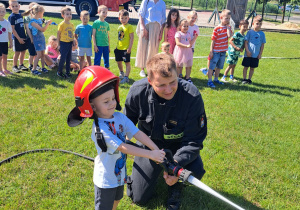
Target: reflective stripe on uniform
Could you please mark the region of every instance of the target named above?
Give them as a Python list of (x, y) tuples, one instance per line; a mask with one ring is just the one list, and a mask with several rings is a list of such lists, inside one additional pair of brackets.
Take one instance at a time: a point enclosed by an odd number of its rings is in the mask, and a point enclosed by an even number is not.
[(183, 136), (183, 131), (182, 133), (175, 135), (176, 134), (164, 135), (164, 139), (176, 139), (184, 137)]

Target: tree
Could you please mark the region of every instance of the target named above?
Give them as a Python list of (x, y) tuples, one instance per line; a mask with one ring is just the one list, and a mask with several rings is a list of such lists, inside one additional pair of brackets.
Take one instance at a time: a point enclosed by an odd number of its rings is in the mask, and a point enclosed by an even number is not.
[(282, 19), (281, 23), (284, 23), (284, 19), (286, 10), (286, 5), (287, 3), (291, 3), (292, 5), (296, 4), (300, 2), (299, 0), (279, 0), (280, 5), (283, 5), (283, 8)]

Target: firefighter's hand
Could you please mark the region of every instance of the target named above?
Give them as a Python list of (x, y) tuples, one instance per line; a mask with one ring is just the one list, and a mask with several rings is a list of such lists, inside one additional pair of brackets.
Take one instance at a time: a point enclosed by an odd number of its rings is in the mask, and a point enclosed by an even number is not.
[(168, 174), (168, 173), (164, 171), (164, 175), (163, 176), (167, 185), (171, 186), (178, 182), (178, 180), (179, 178), (175, 176), (169, 175)]

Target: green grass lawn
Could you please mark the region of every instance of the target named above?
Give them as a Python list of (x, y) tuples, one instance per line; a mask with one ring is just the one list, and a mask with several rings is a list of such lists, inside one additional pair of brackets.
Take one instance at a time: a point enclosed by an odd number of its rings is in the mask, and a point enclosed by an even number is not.
[[(207, 78), (198, 70), (206, 65), (206, 59), (194, 59), (192, 74), (193, 82), (199, 89), (204, 99), (208, 122), (208, 134), (201, 154), (207, 172), (203, 178), (203, 182), (245, 209), (300, 209), (299, 164), (299, 132), (300, 78), (299, 59), (262, 59), (253, 77), (253, 85), (241, 85), (242, 73), (241, 59), (237, 66), (235, 76), (240, 81), (236, 84), (226, 84), (213, 90), (207, 87)], [(92, 121), (88, 120), (76, 128), (69, 128), (66, 122), (68, 113), (74, 106), (73, 86), (76, 74), (69, 81), (57, 78), (55, 70), (41, 76), (33, 76), (27, 71), (0, 79), (0, 99), (1, 103), (0, 116), (0, 161), (19, 152), (42, 148), (56, 148), (68, 150), (92, 157), (96, 157), (96, 150), (90, 136)], [(55, 152), (29, 154), (0, 166), (0, 209), (94, 209), (94, 188), (92, 180), (93, 163), (77, 156)], [(272, 33), (266, 33), (267, 43), (262, 57), (300, 57), (299, 35)], [(184, 191), (182, 209), (232, 209), (227, 204), (193, 186), (187, 186)], [(167, 194), (167, 187), (161, 179), (157, 188), (157, 193), (147, 206), (138, 206), (132, 203), (125, 195), (117, 209), (163, 209)], [(135, 68), (133, 59), (129, 85), (120, 85), (120, 99), (123, 106), (131, 84), (139, 79), (139, 69)], [(197, 40), (195, 56), (207, 56), (210, 45), (210, 37), (201, 37)], [(119, 24), (111, 24), (111, 50), (115, 47), (117, 38), (116, 29)], [(57, 26), (50, 26), (45, 34), (46, 38), (56, 33)], [(110, 59), (111, 71), (118, 75), (116, 61)], [(136, 35), (131, 57), (135, 57), (137, 42)], [(133, 157), (129, 156), (127, 165), (130, 174)], [(61, 22), (61, 18), (52, 18), (55, 23)], [(78, 19), (71, 21), (76, 25), (80, 23)], [(13, 53), (10, 49), (8, 58), (12, 58)], [(12, 68), (12, 60), (8, 64)]]

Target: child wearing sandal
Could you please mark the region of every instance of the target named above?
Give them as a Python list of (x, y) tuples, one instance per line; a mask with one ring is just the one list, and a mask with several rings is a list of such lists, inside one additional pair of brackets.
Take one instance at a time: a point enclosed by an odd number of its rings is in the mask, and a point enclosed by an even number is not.
[(4, 4), (0, 3), (0, 24), (1, 28), (0, 29), (2, 33), (0, 35), (0, 76), (5, 77), (7, 77), (5, 76), (13, 73), (8, 70), (7, 69), (7, 60), (8, 48), (12, 48), (12, 28), (10, 23), (8, 22), (10, 21), (5, 20), (4, 17), (6, 13), (6, 8)]

